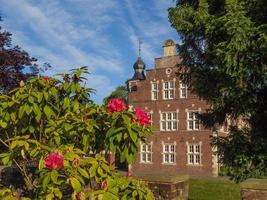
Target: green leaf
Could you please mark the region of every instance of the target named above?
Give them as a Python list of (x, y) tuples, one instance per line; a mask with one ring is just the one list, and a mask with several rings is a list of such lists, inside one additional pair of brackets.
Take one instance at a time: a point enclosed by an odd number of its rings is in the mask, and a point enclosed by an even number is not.
[(58, 175), (58, 171), (56, 170), (52, 170), (51, 175), (51, 180), (55, 183), (57, 183)]
[(48, 106), (46, 105), (44, 108), (44, 112), (48, 119), (50, 119), (53, 114), (54, 117), (55, 114), (52, 109)]
[(1, 120), (0, 121), (0, 125), (2, 128), (6, 128), (7, 127), (7, 123)]
[(18, 116), (20, 120), (23, 116), (25, 107), (24, 106), (23, 104), (21, 107), (20, 105)]
[(30, 133), (34, 133), (35, 129), (31, 124), (28, 129), (30, 132)]
[(33, 105), (33, 110), (36, 115), (38, 115), (40, 112), (40, 110), (37, 104), (35, 102)]
[(53, 200), (54, 198), (54, 194), (52, 193), (48, 193), (50, 194), (46, 195), (46, 200)]
[(47, 187), (47, 186), (50, 181), (50, 172), (48, 172), (45, 176), (42, 182), (42, 188), (45, 192)]
[(43, 156), (42, 156), (39, 161), (38, 168), (40, 170), (44, 168), (44, 163)]
[(87, 171), (79, 167), (78, 170), (80, 174), (84, 177), (89, 179), (89, 175)]
[(136, 133), (135, 133), (129, 128), (127, 128), (129, 134), (131, 139), (134, 141), (132, 142), (136, 142), (137, 141), (137, 137)]
[(68, 107), (70, 103), (69, 98), (67, 97), (65, 97), (63, 101), (63, 109), (69, 108)]
[(47, 102), (49, 97), (49, 96), (47, 92), (43, 92), (44, 97)]
[(41, 102), (43, 98), (43, 94), (40, 92), (39, 91), (37, 95), (38, 101), (38, 103), (42, 103)]
[(82, 188), (80, 182), (74, 177), (72, 177), (70, 178), (69, 179), (72, 187), (76, 192), (80, 192)]

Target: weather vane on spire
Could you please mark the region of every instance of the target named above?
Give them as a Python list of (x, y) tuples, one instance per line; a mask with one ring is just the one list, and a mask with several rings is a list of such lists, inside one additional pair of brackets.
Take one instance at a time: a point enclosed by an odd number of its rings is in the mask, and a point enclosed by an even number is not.
[(139, 57), (141, 57), (141, 48), (142, 42), (139, 38), (138, 42), (139, 44)]

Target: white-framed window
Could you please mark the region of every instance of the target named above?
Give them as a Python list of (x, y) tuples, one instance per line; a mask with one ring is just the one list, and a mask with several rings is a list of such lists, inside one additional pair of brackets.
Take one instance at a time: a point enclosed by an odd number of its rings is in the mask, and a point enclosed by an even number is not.
[(140, 162), (143, 163), (152, 163), (152, 144), (151, 142), (149, 143), (141, 143), (140, 160)]
[(152, 82), (151, 85), (151, 99), (153, 100), (157, 100), (158, 98), (158, 83), (156, 82)]
[(188, 111), (187, 116), (187, 129), (190, 130), (200, 130), (200, 121), (199, 116), (200, 112), (198, 111)]
[(175, 82), (173, 81), (165, 81), (163, 84), (163, 99), (174, 99), (174, 94)]
[(177, 112), (161, 112), (160, 115), (160, 130), (163, 131), (176, 131), (178, 128), (177, 124), (178, 124), (177, 116)]
[(152, 127), (153, 121), (152, 120), (153, 112), (151, 111), (152, 112), (147, 112), (148, 117), (149, 117), (150, 124)]
[(184, 81), (180, 81), (180, 98), (187, 98), (187, 85)]
[(200, 165), (201, 163), (201, 145), (199, 144), (188, 144), (188, 149), (187, 153), (188, 159), (187, 157), (188, 163), (188, 164), (193, 165)]
[(166, 164), (174, 164), (176, 161), (175, 157), (176, 153), (175, 146), (177, 146), (173, 143), (164, 143), (163, 146), (163, 163)]

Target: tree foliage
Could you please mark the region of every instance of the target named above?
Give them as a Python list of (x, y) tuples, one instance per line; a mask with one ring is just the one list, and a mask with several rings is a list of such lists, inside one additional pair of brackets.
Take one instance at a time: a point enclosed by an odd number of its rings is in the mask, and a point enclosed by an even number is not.
[(247, 126), (242, 128), (233, 123), (228, 137), (222, 138), (220, 137), (214, 138), (214, 144), (218, 146), (218, 152), (222, 163), (228, 167), (231, 176), (237, 181), (250, 177), (259, 176), (266, 173), (267, 165), (267, 127), (266, 123), (267, 119), (267, 51), (267, 0), (178, 0), (175, 7), (169, 9), (169, 19), (172, 25), (181, 36), (182, 43), (179, 47), (180, 54), (184, 58), (183, 64), (189, 67), (185, 70), (182, 77), (190, 83), (193, 91), (211, 105), (210, 109), (206, 114), (202, 115), (203, 122), (210, 127), (221, 125), (226, 122), (227, 117), (233, 121), (241, 119)]
[(123, 100), (123, 101), (127, 103), (128, 102), (127, 97), (128, 91), (126, 86), (120, 86), (116, 87), (114, 91), (112, 91), (110, 95), (109, 95), (103, 99), (103, 104), (105, 104), (106, 105), (108, 101), (115, 98), (119, 98)]
[[(34, 58), (30, 57), (28, 53), (20, 48), (19, 46), (13, 46), (11, 43), (11, 38), (12, 34), (9, 32), (2, 30), (2, 28), (0, 25), (0, 91), (1, 93), (5, 93), (18, 86), (20, 81), (23, 80), (24, 82), (29, 78), (36, 75), (38, 73), (38, 69), (36, 64), (35, 63), (37, 60)], [(1, 21), (1, 16), (0, 18), (0, 23)]]

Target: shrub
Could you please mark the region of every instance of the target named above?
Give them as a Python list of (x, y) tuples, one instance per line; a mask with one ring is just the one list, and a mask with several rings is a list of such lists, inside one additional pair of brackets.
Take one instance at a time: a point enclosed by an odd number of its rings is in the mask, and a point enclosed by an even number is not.
[(84, 86), (84, 78), (81, 74), (88, 73), (86, 66), (72, 71), (68, 74), (62, 74), (57, 78), (47, 77), (35, 78), (26, 83), (20, 83), (20, 87), (12, 91), (7, 95), (0, 95), (0, 132), (1, 152), (0, 157), (3, 165), (11, 165), (16, 168), (23, 179), (23, 185), (27, 187), (19, 187), (11, 183), (4, 183), (8, 187), (1, 186), (0, 193), (1, 199), (60, 199), (64, 198), (77, 200), (102, 198), (107, 199), (153, 199), (153, 195), (144, 184), (131, 178), (119, 175), (114, 172), (114, 167), (107, 163), (106, 158), (110, 152), (119, 152), (121, 162), (133, 163), (139, 148), (139, 141), (145, 141), (145, 136), (151, 133), (150, 127), (145, 123), (141, 123), (137, 120), (131, 120), (139, 117), (133, 112), (127, 111), (125, 103), (118, 99), (108, 104), (113, 106), (111, 113), (109, 108), (94, 104), (89, 97), (93, 90)]

